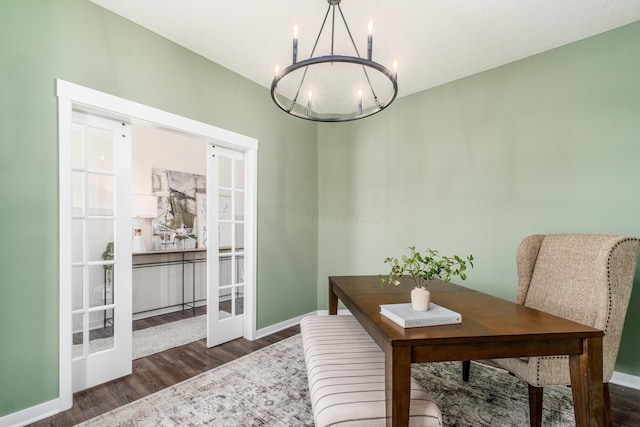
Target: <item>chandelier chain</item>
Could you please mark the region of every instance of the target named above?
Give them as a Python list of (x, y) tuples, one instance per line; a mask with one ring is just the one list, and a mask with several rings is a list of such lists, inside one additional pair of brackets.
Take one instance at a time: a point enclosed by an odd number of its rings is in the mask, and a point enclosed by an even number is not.
[[(359, 52), (348, 25), (345, 17), (343, 13), (339, 4), (337, 6), (343, 21), (348, 34), (357, 56), (360, 57), (360, 53)], [(366, 69), (365, 66), (361, 66), (371, 91), (373, 97), (377, 107), (380, 107), (380, 104)], [(335, 13), (335, 6), (334, 11)], [(333, 38), (332, 43), (333, 45)]]
[(356, 44), (351, 33), (350, 29), (348, 25), (345, 17), (341, 9), (340, 5), (337, 5), (338, 9), (342, 18), (344, 24), (348, 35), (353, 46), (357, 56), (360, 57), (360, 54)]
[[(333, 6), (332, 15), (332, 23), (331, 42), (331, 55), (334, 55), (334, 46), (335, 26), (335, 6)], [(339, 4), (338, 7), (339, 9)]]
[[(320, 39), (323, 30), (327, 20), (330, 10), (331, 12), (331, 3), (329, 7), (328, 7), (319, 32), (310, 55), (310, 58), (312, 58), (314, 54)], [(304, 83), (307, 73), (309, 67), (305, 67), (305, 70), (302, 77), (293, 100), (287, 112), (289, 112), (293, 109), (296, 104), (301, 88)]]

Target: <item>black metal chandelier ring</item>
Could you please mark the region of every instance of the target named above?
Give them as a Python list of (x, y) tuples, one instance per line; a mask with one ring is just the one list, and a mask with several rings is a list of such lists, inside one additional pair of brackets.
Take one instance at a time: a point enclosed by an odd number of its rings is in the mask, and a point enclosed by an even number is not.
[[(278, 107), (287, 113), (296, 117), (312, 121), (327, 122), (339, 122), (350, 121), (371, 116), (381, 111), (393, 102), (397, 96), (398, 88), (397, 79), (395, 75), (384, 66), (376, 62), (360, 57), (340, 55), (324, 55), (326, 56), (315, 57), (297, 62), (283, 69), (274, 77), (271, 87), (271, 97)], [(326, 117), (303, 114), (296, 111), (292, 108), (297, 103), (298, 92), (288, 108), (277, 98), (278, 87), (278, 83), (289, 74), (295, 71), (303, 68), (326, 63), (345, 63), (359, 65), (373, 69), (385, 75), (389, 80), (393, 87), (392, 93), (385, 102), (379, 102), (376, 97), (376, 107), (365, 111), (355, 116), (343, 117)], [(366, 69), (363, 68), (366, 76)]]
[[(282, 111), (302, 119), (321, 122), (346, 122), (371, 116), (385, 109), (395, 100), (398, 91), (397, 76), (397, 61), (393, 61), (393, 73), (383, 65), (372, 60), (373, 42), (373, 21), (368, 22), (367, 56), (361, 57), (340, 5), (341, 0), (326, 0), (329, 5), (327, 9), (309, 58), (298, 62), (298, 51), (297, 24), (293, 29), (292, 64), (281, 71), (278, 64), (275, 68), (275, 74), (271, 87), (271, 98)], [(336, 16), (340, 17), (355, 55), (337, 55), (334, 50), (335, 42)], [(315, 86), (325, 94), (316, 111), (312, 108), (313, 90), (308, 91), (307, 98), (306, 114), (298, 99), (304, 85), (311, 89), (310, 86)], [(347, 77), (347, 82), (357, 82), (358, 87), (357, 109), (354, 111), (344, 107), (348, 102), (345, 97), (347, 88), (344, 84), (344, 77)], [(324, 30), (330, 16), (330, 54), (322, 56), (313, 57)], [(352, 71), (345, 71), (336, 78), (334, 74), (328, 74), (328, 70), (321, 67), (326, 64), (334, 65), (336, 62), (351, 66)], [(298, 70), (304, 70), (298, 84), (292, 84), (294, 77), (289, 75)], [(363, 78), (352, 79), (358, 66), (362, 68)], [(380, 101), (376, 92), (382, 97), (386, 101)], [(308, 71), (311, 83), (306, 82)], [(376, 71), (371, 78), (368, 71)], [(327, 102), (332, 103), (332, 108), (327, 107)], [(282, 80), (288, 76), (286, 83)], [(390, 86), (385, 82), (391, 82)]]

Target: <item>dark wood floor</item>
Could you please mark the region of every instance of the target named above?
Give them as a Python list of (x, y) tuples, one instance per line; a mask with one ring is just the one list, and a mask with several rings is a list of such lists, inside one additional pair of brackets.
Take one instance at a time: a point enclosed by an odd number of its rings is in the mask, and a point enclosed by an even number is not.
[[(252, 342), (241, 338), (212, 348), (207, 348), (205, 339), (133, 361), (133, 374), (75, 394), (72, 409), (33, 424), (31, 426), (71, 426), (153, 393), (274, 343), (299, 333), (299, 327), (295, 326)], [(640, 391), (612, 384), (610, 390), (614, 426), (634, 427), (640, 426)], [(132, 329), (137, 330), (178, 320), (193, 316), (191, 310), (135, 321)], [(196, 310), (196, 315), (204, 314), (205, 308), (201, 307)]]
[[(205, 339), (179, 347), (134, 360), (132, 374), (75, 394), (73, 398), (73, 405), (71, 409), (30, 425), (33, 426), (72, 426), (170, 386), (274, 343), (299, 333), (300, 329), (296, 326), (254, 341), (240, 338), (212, 348), (207, 348)], [(133, 323), (133, 330), (138, 330), (179, 320), (193, 316), (191, 309), (135, 321)], [(205, 314), (206, 307), (197, 307), (196, 315)]]

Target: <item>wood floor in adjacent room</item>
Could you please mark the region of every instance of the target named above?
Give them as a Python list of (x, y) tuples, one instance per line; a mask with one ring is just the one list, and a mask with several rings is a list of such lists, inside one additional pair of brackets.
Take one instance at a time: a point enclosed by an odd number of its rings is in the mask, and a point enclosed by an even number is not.
[[(134, 360), (132, 374), (74, 394), (72, 408), (66, 411), (35, 423), (30, 426), (72, 426), (170, 386), (236, 359), (257, 350), (299, 333), (300, 329), (296, 326), (254, 341), (250, 341), (242, 338), (211, 348), (207, 348), (205, 339), (148, 356)], [(160, 316), (134, 321), (132, 330), (138, 330), (179, 320), (193, 316), (190, 309)], [(195, 315), (203, 315), (205, 307), (198, 307)]]
[[(219, 366), (269, 345), (299, 333), (299, 327), (295, 326), (254, 341), (250, 341), (240, 338), (212, 348), (206, 348), (206, 340), (201, 340), (179, 347), (138, 359), (133, 361), (133, 374), (75, 394), (72, 408), (66, 411), (33, 424), (31, 426), (72, 426), (197, 375), (208, 370)], [(640, 426), (640, 391), (612, 384), (610, 389), (614, 426), (634, 427)], [(194, 316), (190, 310), (183, 311), (146, 319), (134, 321), (133, 329), (138, 330)], [(196, 315), (202, 315), (205, 307), (197, 308)]]

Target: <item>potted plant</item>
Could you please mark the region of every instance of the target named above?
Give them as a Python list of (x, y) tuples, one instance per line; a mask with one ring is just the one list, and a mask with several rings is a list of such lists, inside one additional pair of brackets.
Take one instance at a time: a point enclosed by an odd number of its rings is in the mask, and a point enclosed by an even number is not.
[[(114, 242), (108, 242), (101, 256), (102, 260), (114, 260)], [(103, 268), (105, 271), (105, 284), (107, 287), (111, 286), (113, 265), (111, 264), (103, 264)]]
[(403, 255), (400, 262), (397, 258), (387, 257), (383, 262), (391, 264), (391, 269), (388, 275), (379, 275), (382, 285), (389, 284), (399, 285), (398, 278), (403, 275), (409, 275), (413, 280), (415, 287), (411, 294), (412, 306), (414, 310), (425, 311), (429, 309), (430, 299), (430, 293), (427, 288), (432, 280), (436, 278), (449, 282), (452, 277), (458, 276), (462, 280), (466, 279), (467, 266), (473, 267), (473, 255), (469, 255), (464, 259), (458, 255), (448, 256), (440, 255), (437, 250), (427, 249), (422, 253), (413, 247), (409, 247), (409, 255)]

